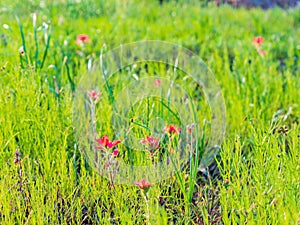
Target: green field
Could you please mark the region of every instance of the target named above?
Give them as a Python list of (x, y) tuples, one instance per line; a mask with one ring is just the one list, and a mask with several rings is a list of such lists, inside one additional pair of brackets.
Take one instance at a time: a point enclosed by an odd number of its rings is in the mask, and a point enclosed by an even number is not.
[[(242, 224), (300, 224), (300, 67), (300, 8), (286, 9), (273, 8), (269, 10), (236, 8), (225, 5), (217, 7), (211, 2), (192, 0), (165, 1), (162, 5), (157, 1), (118, 0), (114, 1), (96, 0), (51, 2), (47, 1), (31, 1), (25, 2), (4, 0), (0, 5), (0, 209), (0, 224)], [(139, 141), (134, 143), (147, 150), (140, 152), (133, 151), (125, 143), (126, 135), (117, 135), (113, 120), (113, 99), (132, 78), (159, 77), (159, 82), (171, 77), (178, 86), (182, 86), (193, 101), (199, 119), (197, 126), (201, 134), (196, 136), (195, 154), (178, 171), (158, 182), (149, 179), (152, 185), (147, 191), (140, 188), (131, 181), (127, 184), (114, 183), (113, 179), (99, 175), (91, 159), (94, 155), (86, 154), (86, 146), (76, 138), (80, 127), (76, 122), (74, 110), (84, 111), (83, 106), (77, 105), (76, 96), (83, 77), (94, 71), (100, 56), (121, 45), (144, 40), (161, 40), (187, 48), (202, 59), (214, 75), (221, 89), (226, 109), (226, 132), (215, 160), (208, 171), (198, 170), (201, 156), (209, 139), (212, 119), (211, 110), (199, 85), (185, 79), (185, 72), (154, 62), (127, 66), (116, 72), (112, 79), (93, 83), (90, 90), (99, 88), (101, 95), (97, 102), (96, 117), (97, 139), (106, 135), (111, 139), (121, 139), (115, 159), (138, 166), (155, 164), (160, 159), (168, 159), (179, 152), (175, 148), (192, 149), (191, 145), (182, 141), (175, 131), (169, 139), (166, 131), (155, 154)], [(167, 124), (173, 124), (185, 130), (175, 111), (183, 110), (183, 119), (192, 117), (187, 108), (170, 105), (166, 101), (148, 98), (137, 104), (127, 102), (124, 94), (122, 102), (132, 110), (124, 120), (134, 123), (131, 128), (138, 141), (150, 134), (149, 130), (152, 113), (166, 118)], [(88, 36), (87, 42), (75, 43), (80, 33)], [(253, 43), (254, 37), (263, 37), (263, 43)], [(139, 119), (147, 124), (142, 129), (139, 125)]]

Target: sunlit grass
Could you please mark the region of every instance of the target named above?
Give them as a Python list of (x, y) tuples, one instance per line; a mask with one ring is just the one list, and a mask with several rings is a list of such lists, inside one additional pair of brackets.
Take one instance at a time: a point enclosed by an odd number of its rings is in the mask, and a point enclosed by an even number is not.
[[(239, 9), (233, 9), (227, 6), (200, 8), (201, 2), (168, 2), (162, 5), (157, 2), (123, 1), (87, 1), (81, 4), (70, 2), (57, 5), (44, 1), (50, 7), (44, 7), (37, 1), (26, 4), (6, 1), (1, 3), (0, 26), (0, 151), (0, 224), (141, 224), (149, 222), (156, 224), (296, 224), (300, 214), (299, 102), (300, 92), (299, 80), (300, 44), (300, 8), (284, 11), (276, 8), (268, 11)], [(180, 171), (162, 182), (155, 184), (149, 189), (147, 202), (138, 187), (127, 185), (112, 185), (110, 180), (100, 176), (85, 156), (75, 137), (76, 132), (73, 121), (74, 92), (82, 76), (87, 73), (100, 54), (122, 44), (145, 39), (164, 40), (179, 44), (193, 51), (202, 58), (213, 72), (221, 86), (226, 105), (227, 132), (218, 157), (220, 176), (210, 176), (187, 165)], [(110, 81), (116, 90), (121, 90), (122, 85), (135, 78), (127, 75), (137, 74), (142, 77), (150, 75), (154, 77), (168, 75), (164, 66), (153, 63), (148, 66), (148, 71), (142, 69), (144, 65), (121, 71)], [(115, 135), (112, 124), (110, 91), (103, 85), (101, 89), (102, 94), (98, 112), (100, 116), (98, 121), (99, 136), (106, 135), (113, 139)], [(145, 99), (133, 106), (132, 117), (142, 115), (146, 123), (150, 115), (164, 115), (174, 108), (160, 108), (161, 101)], [(199, 127), (209, 126), (203, 119), (209, 119), (210, 110), (202, 96), (202, 90), (197, 93), (191, 83), (180, 80), (185, 74), (178, 71), (178, 82), (189, 90), (189, 96), (198, 97), (197, 106), (201, 105)], [(120, 154), (127, 163), (133, 157), (137, 163), (143, 163), (148, 156), (138, 152), (136, 156), (127, 154), (126, 147), (120, 145)], [(264, 36), (263, 50), (268, 51), (266, 55), (259, 55), (252, 41), (255, 36)], [(82, 47), (75, 43), (78, 34), (87, 34), (91, 41)], [(138, 138), (144, 138), (148, 133), (135, 123), (135, 127)], [(14, 163), (15, 152), (18, 148), (21, 154), (21, 161)], [(35, 11), (37, 15), (35, 28), (32, 15)], [(18, 53), (21, 46), (25, 46), (25, 54)], [(144, 107), (149, 103), (154, 107), (147, 111)], [(177, 124), (173, 115), (168, 122)]]

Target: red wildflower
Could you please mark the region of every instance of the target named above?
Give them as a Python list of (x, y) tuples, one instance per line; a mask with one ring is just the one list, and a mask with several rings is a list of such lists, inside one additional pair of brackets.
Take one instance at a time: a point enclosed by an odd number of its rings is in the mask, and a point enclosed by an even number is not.
[(112, 148), (121, 142), (121, 140), (115, 140), (111, 142), (110, 141), (108, 137), (106, 136), (101, 137), (103, 138), (97, 139), (96, 140), (96, 141), (99, 145), (100, 143), (100, 146), (96, 146), (97, 149)]
[(91, 99), (96, 101), (97, 100), (98, 100), (101, 94), (102, 93), (95, 91), (97, 90), (91, 90), (93, 91), (89, 91), (87, 92), (89, 96)]
[(90, 42), (90, 40), (87, 35), (83, 34), (79, 34), (81, 35), (78, 35), (76, 39), (76, 43), (77, 45), (81, 45), (81, 44)]
[(135, 182), (135, 185), (141, 189), (143, 190), (147, 189), (152, 186), (153, 186), (153, 184), (149, 182), (147, 181), (149, 180), (143, 179), (138, 182)]
[(109, 138), (106, 136), (104, 136), (101, 138), (96, 139), (96, 143), (97, 141), (101, 146), (102, 147), (106, 147), (107, 146), (109, 142)]
[(253, 40), (253, 44), (256, 45), (261, 46), (263, 43), (264, 38), (261, 36), (257, 36), (259, 37), (255, 37)]
[(157, 87), (161, 85), (161, 80), (159, 79), (155, 79), (154, 82), (154, 86)]
[(119, 152), (118, 148), (117, 150), (116, 148), (112, 153), (112, 155), (116, 157), (117, 155), (118, 157)]
[(158, 138), (151, 136), (146, 136), (146, 138), (141, 140), (141, 143), (145, 145), (147, 145), (152, 149), (158, 149), (160, 147), (159, 144), (159, 138)]
[(165, 127), (163, 130), (164, 132), (168, 133), (172, 133), (179, 134), (180, 132), (180, 128), (177, 128), (175, 125), (171, 124), (170, 125)]
[(108, 148), (112, 148), (117, 145), (122, 141), (120, 140), (115, 140), (112, 142), (108, 142), (107, 146)]

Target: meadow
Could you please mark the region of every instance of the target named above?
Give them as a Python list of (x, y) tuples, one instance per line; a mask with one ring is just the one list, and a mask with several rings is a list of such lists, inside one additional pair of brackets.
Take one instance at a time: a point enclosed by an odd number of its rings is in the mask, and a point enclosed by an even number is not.
[[(162, 4), (157, 1), (106, 1), (102, 0), (70, 1), (41, 1), (15, 2), (4, 0), (0, 5), (0, 224), (273, 224), (300, 224), (300, 127), (299, 123), (300, 109), (300, 8), (285, 9), (275, 8), (269, 10), (236, 8), (226, 5), (216, 7), (212, 2), (191, 0), (166, 1)], [(73, 112), (85, 110), (76, 97), (84, 76), (95, 71), (99, 57), (120, 45), (142, 40), (160, 40), (182, 46), (201, 58), (213, 74), (221, 90), (226, 110), (226, 131), (214, 160), (206, 170), (199, 170), (200, 160), (209, 138), (213, 119), (209, 105), (200, 86), (186, 80), (184, 71), (155, 62), (130, 65), (118, 71), (112, 79), (91, 80), (92, 85), (87, 91), (92, 108), (97, 103), (96, 136), (97, 152), (110, 151), (109, 157), (139, 166), (156, 164), (159, 160), (168, 160), (178, 146), (189, 149), (191, 144), (183, 145), (178, 135), (185, 132), (175, 110), (183, 110), (182, 115), (187, 121), (192, 116), (179, 105), (172, 106), (163, 100), (145, 99), (134, 105), (123, 94), (122, 103), (130, 108), (129, 117), (124, 119), (132, 122), (133, 138), (140, 140), (134, 144), (146, 150), (137, 153), (123, 143), (127, 133), (118, 135), (115, 127), (122, 129), (123, 124), (113, 120), (112, 97), (134, 78), (155, 77), (154, 86), (175, 75), (174, 82), (183, 87), (195, 104), (198, 117), (197, 128), (201, 134), (196, 136), (195, 154), (180, 164), (181, 168), (159, 182), (137, 179), (125, 184), (114, 183), (112, 177), (101, 176), (95, 165), (94, 158), (99, 158), (98, 153), (86, 154), (86, 146), (78, 138), (78, 130), (92, 128), (75, 122), (85, 119)], [(149, 130), (152, 113), (166, 118), (167, 124), (160, 123), (162, 139), (151, 138)], [(144, 121), (148, 125), (141, 128), (140, 121)]]

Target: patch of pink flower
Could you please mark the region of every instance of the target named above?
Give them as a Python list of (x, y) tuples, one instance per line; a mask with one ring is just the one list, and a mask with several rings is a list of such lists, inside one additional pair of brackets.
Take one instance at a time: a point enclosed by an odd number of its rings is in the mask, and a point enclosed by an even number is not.
[(157, 87), (161, 85), (161, 80), (159, 79), (155, 79), (154, 82), (154, 86)]
[(109, 168), (110, 166), (110, 162), (109, 161), (104, 164), (105, 168)]
[(262, 46), (264, 39), (262, 36), (258, 36), (257, 38), (256, 36), (253, 40), (253, 45), (256, 47), (258, 54), (263, 56), (267, 54), (267, 51), (264, 51), (262, 48)]
[(89, 97), (93, 100), (95, 101), (99, 100), (99, 99), (101, 95), (101, 93), (96, 91), (97, 90), (91, 90), (93, 91), (89, 91), (87, 92)]
[(142, 179), (142, 180), (135, 182), (135, 185), (141, 189), (143, 190), (148, 188), (154, 185), (152, 184), (154, 183), (151, 183), (147, 180), (146, 179)]
[(146, 138), (141, 140), (141, 143), (145, 145), (146, 145), (152, 149), (150, 150), (155, 150), (159, 148), (160, 147), (159, 144), (159, 139), (161, 138), (150, 136), (146, 136)]
[(253, 40), (253, 44), (256, 45), (261, 46), (263, 44), (264, 38), (261, 36), (257, 36), (259, 37), (255, 37)]
[(76, 40), (76, 44), (78, 45), (82, 45), (82, 44), (90, 42), (90, 40), (88, 36), (84, 34), (81, 34), (77, 36)]
[(119, 151), (120, 150), (117, 149), (113, 150), (112, 154), (114, 157), (118, 156), (119, 152)]
[(165, 132), (171, 134), (176, 133), (174, 134), (179, 134), (181, 130), (179, 129), (181, 128), (177, 128), (175, 125), (171, 124), (169, 125), (168, 125), (162, 130)]
[(120, 143), (121, 143), (121, 140), (117, 140), (111, 141), (109, 140), (108, 136), (103, 136), (102, 138), (96, 139), (96, 142), (100, 145), (95, 147), (97, 148), (95, 149), (101, 149), (108, 148), (110, 149), (116, 146)]

